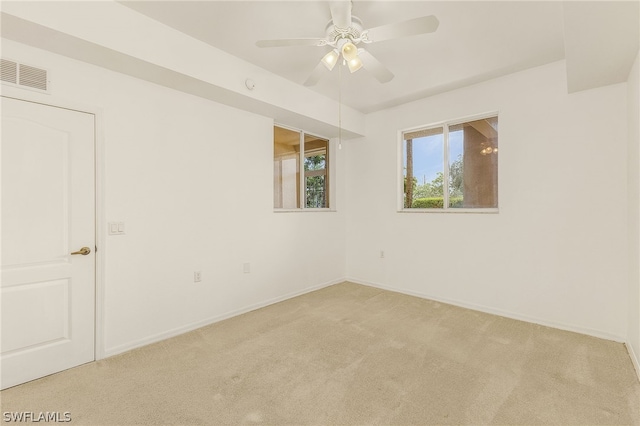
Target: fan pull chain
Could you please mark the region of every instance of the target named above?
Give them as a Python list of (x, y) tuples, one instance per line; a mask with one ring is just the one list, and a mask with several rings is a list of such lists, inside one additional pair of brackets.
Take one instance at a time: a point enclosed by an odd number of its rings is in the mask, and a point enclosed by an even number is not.
[(339, 70), (339, 86), (338, 84), (339, 90), (339, 132), (338, 149), (341, 150), (342, 148), (342, 122), (341, 107), (341, 103), (342, 81), (342, 68), (340, 65)]

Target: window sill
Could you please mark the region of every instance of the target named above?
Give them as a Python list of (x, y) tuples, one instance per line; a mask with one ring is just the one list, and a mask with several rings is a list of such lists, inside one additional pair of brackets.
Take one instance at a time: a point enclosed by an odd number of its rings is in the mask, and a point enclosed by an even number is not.
[(459, 208), (439, 209), (435, 208), (429, 209), (413, 208), (415, 209), (404, 209), (396, 211), (399, 213), (435, 213), (440, 214), (444, 213), (463, 214), (495, 214), (499, 213), (499, 208)]
[(311, 212), (319, 212), (323, 213), (328, 212), (337, 212), (337, 210), (328, 208), (307, 208), (303, 209), (274, 209), (273, 212), (276, 213), (290, 213)]

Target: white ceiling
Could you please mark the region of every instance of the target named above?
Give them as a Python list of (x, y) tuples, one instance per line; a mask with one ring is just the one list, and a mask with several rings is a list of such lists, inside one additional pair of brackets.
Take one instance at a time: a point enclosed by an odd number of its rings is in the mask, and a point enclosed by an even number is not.
[[(396, 41), (374, 43), (365, 47), (396, 75), (390, 83), (381, 84), (363, 69), (351, 75), (346, 67), (327, 72), (312, 90), (338, 101), (339, 75), (342, 79), (342, 102), (362, 112), (367, 113), (528, 68), (560, 60), (565, 57), (562, 2), (552, 1), (440, 2), (422, 1), (355, 1), (351, 13), (361, 19), (365, 28), (398, 22), (425, 15), (435, 15), (441, 24), (435, 33), (409, 37)], [(255, 42), (261, 39), (323, 37), (325, 28), (331, 17), (327, 1), (127, 1), (121, 3), (162, 23), (301, 85), (329, 48), (314, 47), (257, 48)]]
[[(362, 19), (365, 29), (434, 14), (441, 24), (435, 33), (370, 44), (365, 47), (396, 75), (392, 81), (382, 85), (364, 70), (350, 74), (345, 66), (326, 73), (312, 92), (302, 85), (328, 48), (320, 47), (257, 48), (256, 40), (298, 37), (322, 37), (330, 17), (329, 2), (314, 0), (256, 1), (179, 0), (111, 1), (47, 1), (0, 1), (1, 34), (3, 39), (9, 39), (269, 117), (277, 121), (330, 137), (340, 133), (349, 137), (362, 136), (365, 125), (365, 114), (536, 66), (564, 59), (566, 63), (568, 93), (625, 82), (640, 47), (640, 0), (610, 1), (439, 1), (353, 1), (353, 14)], [(245, 87), (244, 79), (255, 76), (258, 86), (253, 92)], [(339, 121), (334, 111), (340, 92), (344, 106)]]

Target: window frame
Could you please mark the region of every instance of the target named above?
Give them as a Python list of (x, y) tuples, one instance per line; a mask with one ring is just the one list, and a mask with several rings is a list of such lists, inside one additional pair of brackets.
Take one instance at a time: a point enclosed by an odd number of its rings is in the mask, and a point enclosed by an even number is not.
[(444, 183), (449, 183), (449, 127), (473, 121), (495, 117), (499, 117), (499, 111), (493, 111), (454, 119), (440, 121), (424, 125), (415, 126), (399, 130), (397, 136), (397, 213), (434, 213), (438, 214), (447, 213), (459, 214), (480, 213), (484, 213), (495, 214), (499, 213), (500, 203), (500, 187), (499, 183), (500, 177), (500, 161), (498, 161), (498, 206), (489, 208), (471, 208), (449, 207), (449, 190), (443, 190), (443, 208), (404, 208), (404, 182), (403, 161), (404, 155), (403, 150), (404, 134), (413, 131), (426, 130), (442, 128), (444, 141), (443, 146), (443, 175)]
[[(300, 151), (298, 155), (298, 161), (300, 166), (299, 179), (299, 192), (297, 195), (300, 202), (300, 207), (294, 208), (280, 208), (273, 206), (274, 213), (316, 212), (336, 212), (335, 203), (335, 153), (334, 140), (325, 136), (310, 132), (294, 127), (274, 122), (272, 127), (278, 127), (287, 130), (299, 133), (300, 143)], [(325, 160), (325, 168), (321, 174), (325, 177), (326, 184), (325, 191), (327, 192), (326, 201), (330, 207), (314, 208), (316, 207), (306, 207), (306, 177), (312, 174), (317, 174), (321, 171), (304, 171), (305, 151), (304, 144), (305, 136), (310, 136), (325, 140), (327, 141), (327, 154)], [(272, 160), (274, 157), (274, 140), (272, 140)]]

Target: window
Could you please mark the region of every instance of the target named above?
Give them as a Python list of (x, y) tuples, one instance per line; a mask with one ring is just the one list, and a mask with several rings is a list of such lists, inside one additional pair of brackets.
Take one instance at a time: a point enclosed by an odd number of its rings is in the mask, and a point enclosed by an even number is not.
[(427, 209), (455, 211), (462, 211), (466, 209), (486, 209), (495, 210), (498, 206), (498, 116), (490, 117), (461, 122), (450, 122), (402, 132), (402, 210)]
[(329, 208), (329, 140), (300, 131), (274, 126), (274, 209), (318, 209)]

